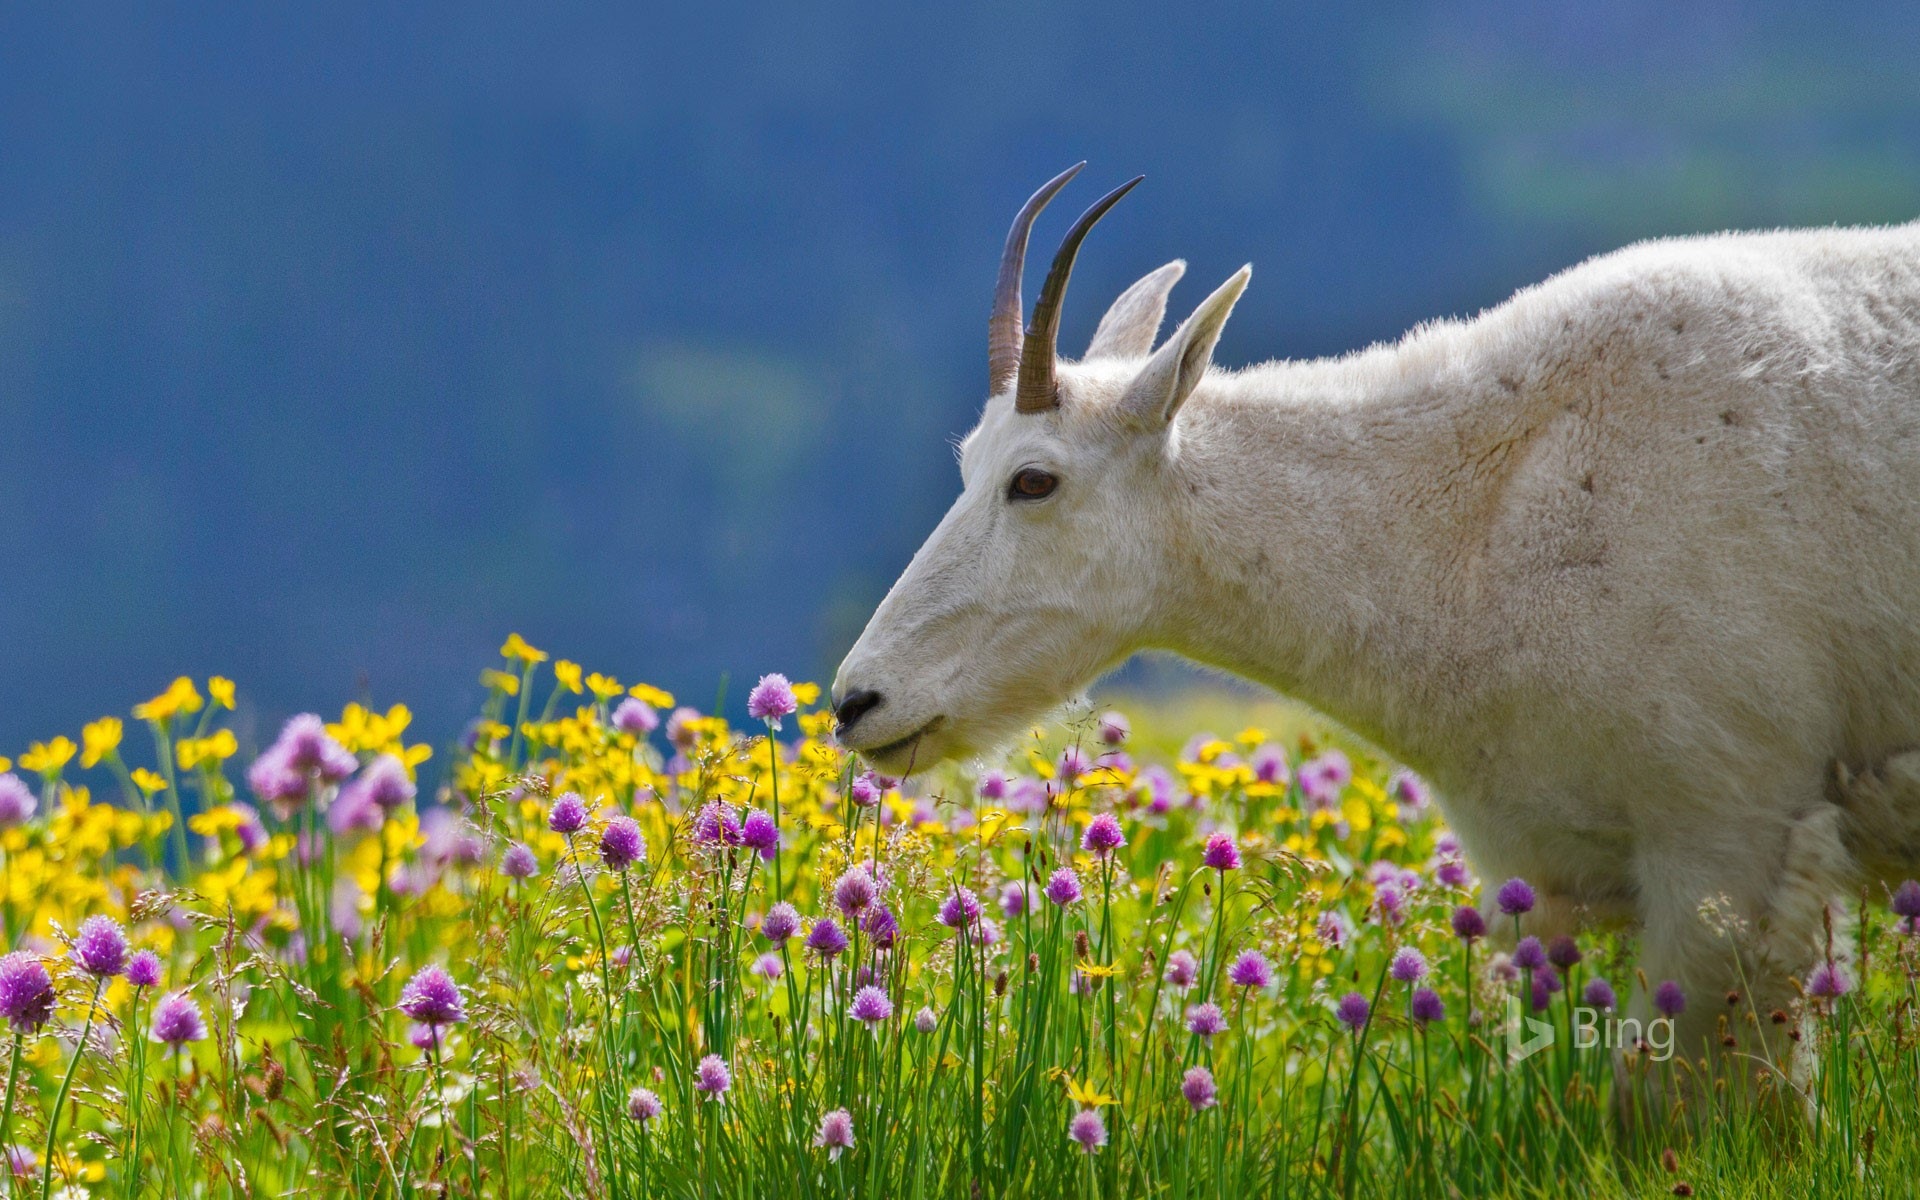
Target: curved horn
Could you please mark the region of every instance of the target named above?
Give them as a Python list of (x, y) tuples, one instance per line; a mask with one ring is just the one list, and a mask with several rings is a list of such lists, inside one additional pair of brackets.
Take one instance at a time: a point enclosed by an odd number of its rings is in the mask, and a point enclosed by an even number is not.
[(1087, 234), (1112, 206), (1145, 177), (1139, 175), (1095, 202), (1071, 227), (1055, 257), (1043, 285), (1021, 350), (1016, 393), (1016, 411), (1023, 413), (1045, 412), (1059, 406), (1055, 370), (1056, 346), (1062, 301), (1078, 250)]
[(995, 288), (993, 308), (989, 324), (990, 395), (996, 395), (1012, 386), (1017, 376), (1021, 359), (1024, 317), (1021, 289), (1026, 250), (1031, 226), (1041, 210), (1085, 165), (1084, 161), (1067, 169), (1037, 190), (1019, 211), (1007, 236)]

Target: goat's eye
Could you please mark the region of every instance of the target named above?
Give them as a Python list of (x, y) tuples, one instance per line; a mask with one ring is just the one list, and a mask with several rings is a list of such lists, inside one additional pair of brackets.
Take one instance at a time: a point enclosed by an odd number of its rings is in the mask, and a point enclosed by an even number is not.
[(1009, 500), (1037, 500), (1048, 496), (1057, 488), (1058, 481), (1055, 476), (1041, 469), (1030, 467), (1019, 470), (1013, 477), (1009, 487)]

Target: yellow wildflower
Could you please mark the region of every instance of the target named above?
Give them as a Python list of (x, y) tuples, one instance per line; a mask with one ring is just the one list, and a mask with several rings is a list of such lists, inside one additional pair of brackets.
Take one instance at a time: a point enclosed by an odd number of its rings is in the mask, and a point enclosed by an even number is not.
[(204, 701), (190, 678), (182, 676), (175, 679), (165, 692), (144, 703), (135, 706), (131, 714), (138, 719), (159, 722), (164, 722), (179, 714), (197, 712), (203, 705)]
[(72, 740), (64, 736), (58, 736), (44, 743), (34, 742), (27, 751), (21, 755), (20, 764), (24, 770), (43, 775), (58, 774), (79, 750)]
[(235, 708), (235, 683), (231, 679), (215, 675), (208, 680), (208, 692), (213, 701), (221, 707), (231, 710)]
[(510, 635), (499, 651), (502, 657), (512, 660), (516, 659), (530, 665), (546, 661), (549, 657), (547, 653), (539, 650), (527, 643), (521, 635), (516, 632)]
[(83, 729), (83, 749), (81, 757), (82, 769), (90, 769), (117, 750), (123, 736), (124, 726), (120, 718), (108, 716), (88, 724)]
[(236, 737), (230, 730), (222, 729), (205, 738), (184, 738), (176, 746), (177, 759), (181, 769), (191, 771), (204, 764), (216, 765), (235, 755), (238, 749)]
[(644, 683), (638, 683), (628, 689), (628, 694), (655, 708), (670, 709), (675, 705), (675, 699), (671, 693)]
[(809, 682), (804, 682), (791, 685), (791, 690), (796, 700), (800, 705), (810, 706), (818, 702), (821, 693), (820, 684)]
[(582, 667), (577, 662), (561, 659), (554, 663), (554, 672), (557, 682), (568, 691), (577, 694), (582, 693)]
[(149, 769), (142, 767), (131, 772), (132, 781), (141, 791), (149, 796), (165, 789), (167, 784), (164, 778)]
[(519, 676), (496, 669), (489, 668), (481, 672), (480, 681), (489, 689), (501, 692), (510, 697), (518, 694), (520, 683)]
[(586, 686), (599, 700), (605, 701), (622, 693), (624, 689), (618, 680), (594, 671), (586, 677)]

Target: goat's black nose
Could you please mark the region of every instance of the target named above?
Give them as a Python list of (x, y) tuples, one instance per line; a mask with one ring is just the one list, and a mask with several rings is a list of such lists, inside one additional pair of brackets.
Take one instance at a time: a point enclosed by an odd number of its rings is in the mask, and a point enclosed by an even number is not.
[(843, 734), (850, 730), (863, 716), (884, 703), (881, 694), (870, 689), (862, 689), (848, 693), (840, 702), (836, 708), (838, 731)]

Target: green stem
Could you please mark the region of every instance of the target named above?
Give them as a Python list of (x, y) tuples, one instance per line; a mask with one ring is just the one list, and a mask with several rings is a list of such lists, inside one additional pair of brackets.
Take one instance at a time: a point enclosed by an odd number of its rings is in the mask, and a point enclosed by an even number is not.
[(49, 1117), (48, 1130), (43, 1156), (42, 1197), (50, 1197), (53, 1158), (61, 1115), (68, 1097), (77, 1068), (86, 1048), (97, 1004), (106, 981), (104, 976), (97, 980), (94, 992), (90, 998), (81, 1033)]

